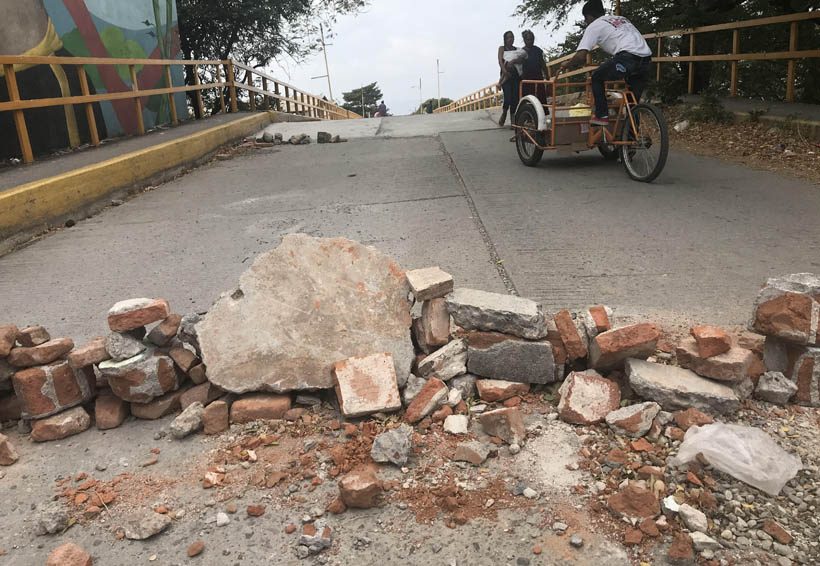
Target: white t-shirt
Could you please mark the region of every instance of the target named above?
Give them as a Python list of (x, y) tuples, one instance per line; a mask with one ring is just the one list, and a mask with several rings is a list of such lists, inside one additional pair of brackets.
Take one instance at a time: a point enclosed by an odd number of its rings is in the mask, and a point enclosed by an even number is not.
[(625, 51), (637, 56), (646, 57), (652, 54), (648, 44), (634, 25), (624, 17), (611, 15), (606, 15), (598, 18), (587, 27), (577, 50), (584, 50), (591, 51), (597, 45), (606, 52), (612, 55)]

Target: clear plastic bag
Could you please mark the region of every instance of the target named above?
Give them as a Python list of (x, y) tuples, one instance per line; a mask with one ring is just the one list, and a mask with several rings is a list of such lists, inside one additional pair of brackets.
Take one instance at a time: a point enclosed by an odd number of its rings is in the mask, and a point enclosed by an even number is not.
[(692, 461), (700, 452), (716, 468), (771, 495), (777, 495), (785, 484), (796, 475), (802, 466), (801, 460), (785, 451), (767, 434), (758, 428), (719, 423), (689, 428), (677, 455), (670, 460), (671, 465), (675, 466)]

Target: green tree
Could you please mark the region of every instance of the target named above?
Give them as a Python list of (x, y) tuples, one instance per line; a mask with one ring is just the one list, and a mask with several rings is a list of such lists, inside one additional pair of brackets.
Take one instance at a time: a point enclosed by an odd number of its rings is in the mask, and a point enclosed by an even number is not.
[(375, 82), (342, 94), (344, 101), (342, 106), (346, 109), (364, 116), (375, 114), (378, 105), (382, 99), (383, 95)]
[[(621, 0), (621, 14), (627, 17), (644, 33), (717, 24), (820, 9), (820, 0)], [(741, 63), (738, 88), (740, 96), (782, 99), (785, 95), (786, 61), (752, 61)], [(550, 23), (555, 29), (568, 22), (571, 9), (583, 4), (583, 0), (521, 0), (514, 14), (531, 23)], [(773, 25), (739, 31), (741, 49), (746, 52), (787, 51), (789, 43), (789, 25)], [(695, 64), (695, 92), (715, 91), (725, 94), (729, 81), (729, 62), (705, 62)], [(797, 98), (803, 102), (820, 103), (820, 62), (816, 59), (805, 59), (798, 62)], [(685, 91), (688, 64), (665, 64), (661, 83), (654, 88), (671, 98)], [(696, 54), (727, 53), (732, 51), (732, 32), (698, 34), (696, 41)], [(811, 21), (799, 23), (798, 49), (820, 49), (820, 24)], [(689, 35), (682, 40), (678, 38), (664, 38), (663, 55), (689, 55)], [(573, 52), (582, 32), (574, 32), (567, 37), (556, 50), (551, 50), (549, 58)], [(605, 7), (614, 8), (615, 1), (604, 2)], [(657, 44), (649, 43), (653, 50)]]
[[(319, 22), (329, 28), (339, 15), (356, 12), (367, 6), (368, 0), (177, 0), (177, 5), (181, 50), (185, 59), (233, 59), (249, 66), (263, 67), (280, 57), (288, 57), (298, 62), (319, 47)], [(186, 83), (194, 84), (193, 70), (189, 66), (186, 70)], [(216, 103), (210, 93), (212, 106)]]
[[(423, 114), (428, 112), (428, 107), (432, 104), (433, 111), (439, 107), (439, 99), (435, 98), (430, 98), (423, 102), (417, 109), (415, 113), (419, 114)], [(454, 101), (450, 98), (442, 97), (440, 101), (441, 106), (446, 106)]]

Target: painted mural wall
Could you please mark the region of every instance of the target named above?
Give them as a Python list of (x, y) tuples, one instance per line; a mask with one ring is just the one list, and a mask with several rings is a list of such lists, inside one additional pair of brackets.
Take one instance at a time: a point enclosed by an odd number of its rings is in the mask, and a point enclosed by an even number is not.
[[(15, 55), (176, 59), (181, 58), (175, 0), (0, 0), (0, 55)], [(72, 106), (26, 110), (25, 115), (34, 152), (39, 154), (90, 142), (83, 106)], [(82, 94), (75, 66), (39, 65), (31, 67), (15, 67), (21, 98), (40, 98)], [(133, 100), (121, 100), (94, 104), (100, 138), (137, 133), (137, 120)], [(132, 88), (128, 66), (85, 66), (92, 94), (128, 91)], [(159, 95), (142, 99), (142, 114), (146, 128), (170, 122), (170, 104), (167, 96)], [(10, 111), (0, 114), (0, 146), (3, 157), (19, 156), (20, 152)], [(164, 67), (137, 65), (136, 70), (140, 89), (165, 87)], [(180, 120), (187, 118), (185, 93), (177, 93), (175, 100)], [(184, 84), (183, 67), (172, 68), (172, 82), (176, 87)], [(9, 100), (6, 84), (0, 67), (0, 100)]]

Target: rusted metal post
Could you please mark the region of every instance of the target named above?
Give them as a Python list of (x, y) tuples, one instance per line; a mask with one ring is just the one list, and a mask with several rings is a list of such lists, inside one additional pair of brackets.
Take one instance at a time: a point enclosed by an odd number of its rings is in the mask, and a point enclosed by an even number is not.
[[(19, 143), (22, 155), (25, 163), (32, 163), (34, 159), (24, 115), (22, 110), (14, 110), (13, 115)], [(14, 68), (12, 64), (4, 64), (5, 77), (10, 101), (15, 102), (20, 101), (20, 97)]]
[[(142, 112), (142, 106), (138, 94), (136, 94), (134, 100), (135, 111), (137, 120), (138, 135), (144, 135), (145, 131), (144, 122)], [(132, 91), (139, 93), (138, 82), (136, 72), (135, 65), (129, 65), (129, 69), (132, 86)]]
[[(84, 104), (87, 122), (92, 144), (97, 147), (100, 145), (99, 135), (97, 127), (92, 102)], [(86, 72), (84, 66), (78, 64), (77, 69), (82, 95), (85, 96), (91, 95), (90, 94)]]

